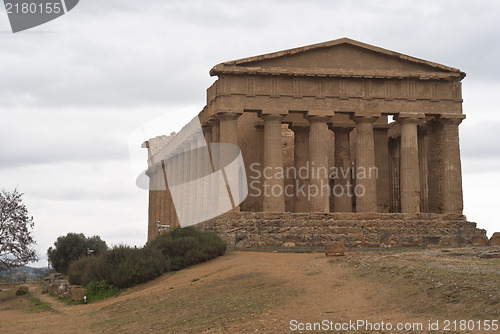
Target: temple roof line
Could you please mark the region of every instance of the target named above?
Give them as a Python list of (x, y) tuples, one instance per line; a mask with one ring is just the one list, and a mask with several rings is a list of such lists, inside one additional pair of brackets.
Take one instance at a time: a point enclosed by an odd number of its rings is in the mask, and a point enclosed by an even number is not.
[[(365, 50), (368, 50), (379, 54), (430, 67), (442, 72), (438, 74), (434, 73), (431, 75), (427, 72), (427, 77), (431, 76), (432, 78), (441, 79), (452, 77), (464, 78), (466, 74), (458, 69), (385, 49), (364, 43), (344, 37), (339, 39), (281, 51), (250, 57), (239, 59), (221, 63), (213, 67), (210, 71), (211, 76), (230, 73), (237, 74), (286, 74), (304, 75), (319, 76), (317, 75), (330, 76), (361, 77), (361, 74), (351, 70), (316, 68), (311, 69), (297, 68), (292, 71), (288, 68), (272, 67), (265, 68), (258, 66), (252, 66), (252, 62), (257, 62), (290, 56), (308, 51), (315, 50), (324, 49), (343, 44), (355, 46)], [(368, 74), (368, 77), (372, 76), (374, 77), (389, 78), (399, 77), (396, 75), (389, 75), (380, 71), (373, 71), (373, 74)], [(424, 73), (409, 73), (409, 75), (425, 79)], [(408, 72), (403, 76), (408, 78)], [(359, 72), (366, 73), (366, 69)]]

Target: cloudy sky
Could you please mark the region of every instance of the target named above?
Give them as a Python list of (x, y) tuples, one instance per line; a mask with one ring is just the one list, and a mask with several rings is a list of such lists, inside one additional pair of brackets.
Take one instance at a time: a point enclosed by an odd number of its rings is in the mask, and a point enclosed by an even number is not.
[(489, 232), (500, 231), (497, 209), (500, 185), (500, 112), (497, 101), (500, 93), (500, 22), (500, 1), (426, 1), (313, 1), (275, 0), (181, 1), (81, 0), (79, 5), (66, 15), (49, 23), (25, 32), (12, 34), (5, 10), (0, 8), (0, 187), (10, 190), (16, 187), (25, 194), (24, 200), (35, 219), (35, 236), (41, 259), (37, 265), (46, 265), (46, 250), (58, 236), (71, 232), (81, 232), (87, 235), (99, 235), (110, 244), (142, 245), (146, 242), (147, 192), (135, 186), (129, 162), (128, 139), (133, 130), (156, 117), (168, 114), (171, 121), (165, 133), (178, 130), (204, 106), (206, 88), (215, 80), (207, 74), (213, 65), (225, 61), (345, 37), (458, 68), (468, 73), (463, 82), (464, 112), (468, 117), (461, 126), (461, 139), (465, 209), (467, 217)]

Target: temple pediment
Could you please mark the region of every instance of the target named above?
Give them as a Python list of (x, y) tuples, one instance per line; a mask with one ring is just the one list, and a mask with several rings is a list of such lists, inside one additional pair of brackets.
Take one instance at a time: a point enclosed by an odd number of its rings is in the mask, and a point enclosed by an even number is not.
[(462, 78), (466, 75), (458, 69), (431, 62), (345, 38), (335, 40), (263, 55), (226, 62), (217, 65), (211, 70), (210, 75), (230, 74), (293, 75), (343, 77), (416, 77), (422, 79), (437, 79)]

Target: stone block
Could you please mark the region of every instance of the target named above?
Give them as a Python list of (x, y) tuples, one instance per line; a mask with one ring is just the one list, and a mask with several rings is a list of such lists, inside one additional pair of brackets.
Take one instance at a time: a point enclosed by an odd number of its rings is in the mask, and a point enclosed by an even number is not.
[(492, 236), (489, 242), (490, 246), (499, 247), (500, 247), (500, 232), (495, 232)]
[(487, 245), (488, 241), (488, 238), (484, 235), (475, 235), (471, 237), (470, 241), (471, 245), (478, 246), (482, 246)]
[(85, 288), (75, 285), (71, 285), (70, 287), (69, 285), (70, 292), (70, 296), (73, 302), (74, 301), (82, 301), (85, 295)]
[(325, 243), (325, 252), (326, 256), (341, 256), (345, 255), (345, 246), (343, 242), (335, 241), (331, 241), (333, 242), (329, 242)]
[(25, 285), (20, 285), (22, 286), (19, 286), (16, 292), (17, 297), (18, 296), (23, 295), (27, 293), (28, 293), (29, 289), (29, 287)]
[(61, 283), (58, 288), (57, 293), (57, 295), (59, 299), (63, 298), (66, 294), (68, 288), (68, 284), (66, 283)]

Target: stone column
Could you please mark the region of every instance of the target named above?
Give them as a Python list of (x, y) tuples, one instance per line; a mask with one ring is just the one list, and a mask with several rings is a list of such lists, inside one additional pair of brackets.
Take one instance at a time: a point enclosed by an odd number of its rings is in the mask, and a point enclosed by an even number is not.
[[(262, 119), (258, 119), (255, 126), (257, 134), (257, 140), (256, 144), (258, 151), (258, 164), (259, 162), (258, 168), (261, 172), (260, 177), (258, 181), (258, 188), (262, 193), (263, 191), (264, 178), (262, 174), (263, 169), (264, 165), (264, 152), (265, 148), (264, 135), (264, 123)], [(256, 198), (256, 212), (264, 212), (263, 205), (264, 198), (262, 194), (262, 196)], [(249, 189), (249, 194), (253, 191)]]
[(190, 172), (189, 181), (193, 183), (190, 184), (190, 208), (189, 208), (191, 220), (193, 221), (196, 219), (196, 215), (198, 210), (198, 207), (200, 203), (199, 198), (196, 197), (196, 185), (193, 181), (197, 180), (197, 171), (199, 167), (198, 164), (197, 149), (196, 151), (197, 145), (196, 138), (192, 137), (190, 140), (190, 152), (189, 156), (190, 163), (189, 168)]
[(396, 138), (391, 138), (389, 141), (390, 167), (390, 196), (391, 200), (390, 213), (399, 213), (400, 211), (400, 166), (400, 137)]
[(211, 119), (210, 119), (208, 123), (211, 127), (211, 134), (212, 132), (211, 138), (213, 143), (218, 143), (219, 141), (219, 128), (220, 130), (219, 123), (219, 119), (215, 118)]
[(443, 213), (449, 213), (462, 214), (463, 208), (463, 198), (462, 185), (461, 164), (459, 138), (459, 125), (465, 117), (465, 115), (454, 115), (446, 117), (442, 116), (439, 120), (442, 126), (441, 131), (441, 148), (443, 163), (443, 187), (442, 191), (443, 201)]
[[(219, 134), (220, 138), (219, 142), (232, 144), (238, 146), (237, 121), (241, 114), (242, 113), (227, 112), (223, 112), (216, 115), (219, 120)], [(237, 212), (241, 211), (240, 210), (240, 206), (235, 203), (230, 190), (229, 184), (226, 184), (227, 186), (228, 193), (231, 194), (231, 202), (233, 206), (233, 210)]]
[(269, 177), (264, 176), (263, 212), (284, 212), (285, 208), (284, 195), (284, 178), (275, 176), (278, 172), (283, 171), (283, 148), (281, 122), (284, 116), (279, 114), (261, 114), (260, 116), (264, 121), (264, 168), (268, 172), (265, 174)]
[[(307, 195), (307, 191), (309, 176), (307, 167), (309, 160), (309, 123), (305, 122), (299, 123), (292, 123), (289, 128), (294, 132), (294, 166), (296, 174), (295, 185), (294, 212), (301, 213), (310, 212), (309, 201)], [(302, 189), (305, 191), (298, 191)]]
[(418, 146), (420, 173), (420, 201), (421, 203), (420, 210), (425, 213), (430, 212), (429, 205), (429, 199), (428, 176), (429, 175), (428, 168), (429, 138), (426, 131), (425, 127), (419, 127), (417, 131), (418, 131)]
[(400, 174), (401, 202), (401, 213), (420, 213), (420, 173), (418, 149), (418, 143), (417, 126), (425, 116), (420, 113), (400, 113), (396, 121), (401, 124), (401, 157)]
[(352, 192), (353, 187), (351, 183), (351, 173), (349, 172), (351, 167), (350, 146), (349, 137), (352, 127), (334, 127), (332, 129), (335, 135), (335, 167), (337, 171), (336, 177), (334, 180), (334, 188), (332, 194), (334, 201), (334, 212), (352, 212), (352, 201), (353, 197)]
[(238, 145), (237, 126), (237, 121), (241, 114), (242, 113), (227, 112), (217, 114), (217, 118), (219, 119), (219, 134), (220, 138), (219, 142), (224, 143), (228, 143)]
[(146, 173), (146, 174), (149, 178), (149, 188), (148, 209), (148, 237), (147, 242), (150, 242), (152, 239), (153, 228), (154, 220), (153, 214), (154, 206), (154, 191), (152, 190), (154, 186), (154, 181), (151, 169), (148, 169)]
[(167, 225), (173, 226), (174, 218), (173, 211), (174, 213), (174, 207), (171, 193), (169, 187), (167, 176), (167, 168), (172, 168), (171, 166), (166, 164), (167, 158), (162, 163), (162, 176), (165, 187), (165, 190), (161, 192), (163, 192), (163, 207), (162, 211), (163, 213), (162, 220), (162, 224)]
[(309, 144), (310, 176), (309, 175), (310, 197), (310, 212), (329, 212), (329, 201), (328, 152), (327, 148), (328, 140), (328, 117), (320, 116), (308, 116), (308, 120), (310, 121)]
[(162, 173), (161, 164), (157, 164), (154, 169), (155, 189), (155, 202), (154, 217), (155, 217), (154, 221), (154, 225), (156, 225), (154, 229), (153, 238), (154, 239), (158, 234), (157, 222), (159, 221), (161, 222), (162, 200)]
[(356, 130), (357, 134), (356, 139), (356, 169), (355, 173), (356, 177), (356, 185), (355, 189), (356, 195), (356, 212), (377, 212), (377, 204), (376, 185), (377, 183), (374, 146), (373, 125), (377, 118), (376, 116), (356, 116), (352, 118), (356, 124)]
[[(170, 175), (172, 176), (172, 186), (178, 184), (180, 171), (179, 170), (179, 157), (175, 152), (174, 154), (171, 161), (172, 166), (171, 167), (172, 169), (169, 174)], [(179, 226), (179, 221), (177, 215), (177, 208), (176, 208), (172, 197), (172, 208), (171, 219), (172, 223), (171, 226), (174, 227)]]
[(382, 116), (374, 125), (375, 158), (378, 173), (377, 182), (377, 198), (378, 212), (383, 213), (388, 213), (390, 205), (390, 180), (389, 171), (388, 132), (389, 126), (387, 123), (387, 116)]

